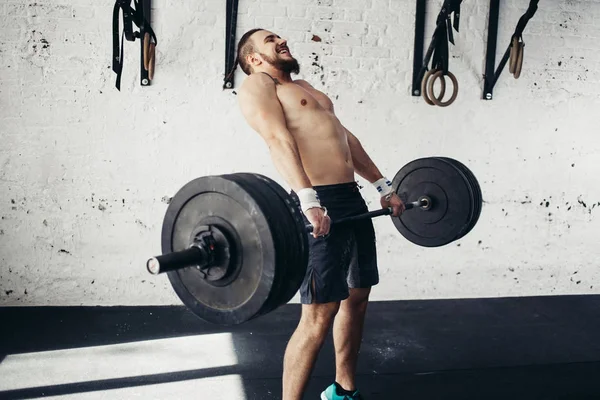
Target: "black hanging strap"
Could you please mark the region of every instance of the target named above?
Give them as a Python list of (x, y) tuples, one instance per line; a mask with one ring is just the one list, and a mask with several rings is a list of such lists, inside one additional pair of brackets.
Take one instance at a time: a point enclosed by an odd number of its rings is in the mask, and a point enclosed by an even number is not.
[[(454, 45), (453, 28), (458, 31), (459, 23), (460, 5), (463, 0), (445, 0), (441, 10), (436, 21), (436, 28), (433, 35), (431, 46), (432, 53), (428, 50), (428, 56), (431, 55), (432, 59), (432, 69), (442, 70), (445, 75), (448, 71), (449, 65), (449, 42)], [(429, 60), (426, 58), (424, 65), (426, 67)], [(452, 14), (454, 14), (454, 23), (451, 19)]]
[(449, 63), (448, 56), (448, 35), (445, 23), (437, 26), (434, 36), (434, 51), (432, 57), (432, 69), (442, 70), (445, 74), (448, 70)]
[(537, 11), (539, 0), (531, 0), (528, 8), (524, 14), (523, 14), (519, 20), (512, 38), (520, 38), (526, 26), (530, 19), (534, 16), (536, 11)]
[[(156, 35), (144, 16), (143, 9), (137, 0), (133, 1), (135, 8), (130, 7), (131, 0), (116, 0), (113, 10), (112, 32), (113, 36), (113, 56), (112, 69), (117, 74), (116, 83), (116, 88), (120, 91), (121, 77), (123, 66), (123, 39), (130, 41), (134, 41), (141, 36), (139, 31), (133, 31), (133, 22), (139, 28), (143, 27), (144, 31), (149, 33), (156, 44), (158, 44)], [(122, 11), (123, 19), (123, 31), (119, 42), (119, 15)]]
[[(458, 32), (459, 32), (460, 12), (460, 8), (462, 0), (454, 0), (452, 3), (451, 1), (449, 13), (454, 15), (453, 16), (453, 28)], [(452, 42), (451, 40), (452, 44), (454, 44), (453, 40)], [(448, 15), (448, 19), (450, 18)], [(447, 24), (450, 25), (450, 23)]]

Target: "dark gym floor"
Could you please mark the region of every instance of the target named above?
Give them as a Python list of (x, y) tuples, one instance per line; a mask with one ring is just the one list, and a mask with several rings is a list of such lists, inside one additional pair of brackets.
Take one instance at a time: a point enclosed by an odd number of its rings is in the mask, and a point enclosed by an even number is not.
[[(300, 310), (299, 305), (287, 305), (266, 316), (234, 328), (225, 328), (204, 323), (183, 307), (70, 307), (0, 308), (0, 399), (16, 399), (55, 396), (74, 398), (170, 398), (267, 400), (280, 398), (282, 357), (288, 339), (296, 325)], [(512, 399), (600, 399), (600, 295), (478, 299), (372, 302), (369, 309), (357, 380), (359, 387), (367, 399)], [(320, 391), (332, 382), (334, 370), (332, 342), (329, 338), (319, 356), (305, 399), (318, 399)], [(227, 357), (235, 357), (219, 365), (211, 362)]]

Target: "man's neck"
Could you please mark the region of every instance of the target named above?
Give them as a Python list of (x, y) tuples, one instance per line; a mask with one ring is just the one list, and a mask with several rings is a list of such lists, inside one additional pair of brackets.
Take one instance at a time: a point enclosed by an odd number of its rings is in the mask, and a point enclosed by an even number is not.
[(261, 71), (268, 74), (274, 79), (276, 79), (279, 83), (283, 84), (284, 83), (289, 83), (293, 82), (293, 81), (290, 74), (289, 73), (285, 73), (279, 70), (273, 69), (267, 69), (263, 71)]

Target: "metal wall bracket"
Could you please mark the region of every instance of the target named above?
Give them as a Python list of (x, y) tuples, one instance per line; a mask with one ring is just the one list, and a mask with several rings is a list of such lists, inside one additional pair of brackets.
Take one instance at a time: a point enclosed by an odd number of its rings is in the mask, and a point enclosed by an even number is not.
[(236, 60), (235, 51), (235, 45), (237, 21), (238, 9), (238, 0), (227, 0), (226, 5), (226, 29), (225, 66), (224, 80), (223, 89), (232, 89), (234, 86), (234, 75), (233, 71), (235, 67)]
[(416, 0), (415, 28), (414, 45), (414, 50), (412, 88), (412, 96), (421, 96), (421, 81), (422, 77), (423, 55), (424, 48), (425, 28), (426, 0)]
[[(141, 24), (140, 29), (140, 82), (142, 86), (148, 86), (151, 84), (151, 80), (149, 76), (149, 71), (145, 68), (144, 57), (145, 59), (144, 48), (146, 28), (144, 24)], [(141, 0), (142, 13), (143, 17), (148, 23), (148, 25), (151, 25), (151, 0)]]
[(496, 70), (495, 69), (495, 59), (497, 39), (498, 23), (500, 0), (490, 0), (487, 47), (486, 54), (486, 61), (484, 79), (483, 100), (492, 100), (494, 87), (498, 80), (505, 66), (509, 59), (514, 38), (521, 38), (523, 32), (528, 22), (534, 15), (537, 10), (539, 0), (531, 0), (528, 8), (519, 20), (514, 32), (511, 38), (511, 42), (508, 46)]
[(488, 33), (486, 55), (486, 61), (484, 79), (484, 84), (483, 99), (490, 100), (493, 98), (493, 89), (508, 59), (510, 52), (510, 47), (505, 53), (496, 71), (495, 70), (495, 59), (497, 39), (498, 23), (500, 3), (500, 0), (490, 0), (488, 23)]

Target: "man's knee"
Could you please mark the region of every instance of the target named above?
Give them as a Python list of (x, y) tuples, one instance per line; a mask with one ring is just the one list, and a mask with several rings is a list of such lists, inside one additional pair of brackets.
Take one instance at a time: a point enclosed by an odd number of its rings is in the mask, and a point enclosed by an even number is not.
[(304, 304), (302, 307), (302, 314), (300, 322), (301, 326), (312, 335), (320, 337), (326, 335), (333, 320), (338, 311), (340, 306), (340, 302), (329, 302), (331, 303), (315, 304)]
[(344, 301), (349, 306), (356, 307), (365, 306), (368, 302), (371, 288), (349, 288), (350, 293), (349, 297)]

